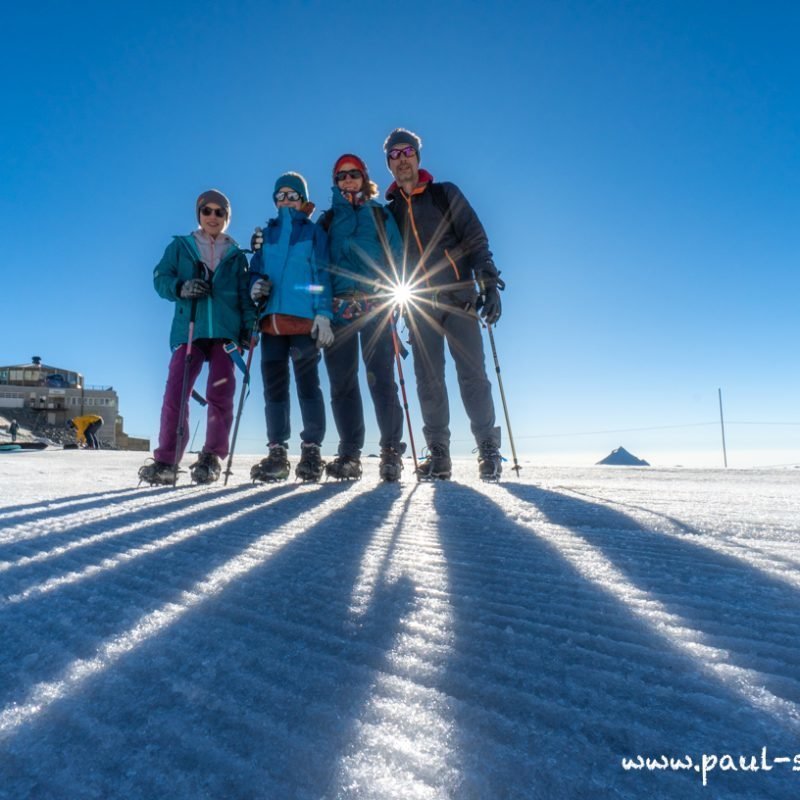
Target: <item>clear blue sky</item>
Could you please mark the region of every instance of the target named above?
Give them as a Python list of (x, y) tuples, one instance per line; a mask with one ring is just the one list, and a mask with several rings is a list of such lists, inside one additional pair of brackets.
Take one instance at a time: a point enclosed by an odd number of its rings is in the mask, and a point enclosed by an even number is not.
[[(717, 388), (723, 389), (732, 464), (800, 461), (798, 341), (800, 189), (800, 7), (791, 2), (584, 2), (384, 4), (378, 2), (46, 3), (6, 9), (0, 65), (4, 120), (0, 134), (0, 208), (6, 221), (0, 363), (21, 363), (33, 356), (84, 373), (88, 383), (115, 386), (129, 433), (155, 438), (166, 370), (171, 306), (153, 292), (151, 271), (172, 236), (194, 228), (194, 199), (206, 187), (222, 188), (233, 202), (231, 234), (246, 246), (252, 229), (270, 215), (273, 178), (286, 168), (302, 171), (321, 210), (329, 204), (331, 165), (346, 150), (363, 155), (382, 190), (390, 183), (380, 147), (392, 127), (407, 126), (423, 136), (422, 164), (438, 178), (460, 184), (483, 221), (508, 288), (496, 336), (518, 450), (540, 461), (569, 457), (597, 460), (619, 444), (656, 463), (721, 463), (718, 428), (708, 425), (718, 417)], [(259, 374), (242, 420), (241, 452), (257, 453), (266, 445)], [(453, 449), (466, 454), (473, 445), (452, 379)], [(370, 404), (367, 398), (368, 451), (378, 448)], [(330, 417), (325, 452), (335, 449), (336, 435)], [(413, 401), (412, 413), (420, 442), (421, 421)]]

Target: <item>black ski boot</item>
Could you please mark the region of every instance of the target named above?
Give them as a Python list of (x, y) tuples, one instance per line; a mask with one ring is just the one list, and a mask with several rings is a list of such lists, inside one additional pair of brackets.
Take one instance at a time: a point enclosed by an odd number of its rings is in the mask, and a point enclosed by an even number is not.
[(379, 475), (382, 480), (388, 482), (396, 482), (400, 480), (401, 474), (403, 469), (402, 456), (400, 451), (392, 447), (385, 447), (381, 449), (379, 471)]
[(452, 470), (452, 464), (449, 452), (449, 446), (438, 443), (433, 443), (428, 446), (428, 454), (425, 460), (419, 464), (416, 473), (420, 480), (445, 480), (450, 479)]
[(279, 444), (271, 444), (269, 447), (269, 455), (251, 468), (250, 477), (255, 482), (273, 482), (287, 480), (290, 470), (290, 463), (288, 460), (286, 447)]
[(198, 484), (209, 484), (215, 482), (219, 478), (221, 470), (220, 460), (215, 454), (204, 451), (200, 453), (197, 461), (189, 467), (189, 470), (192, 481)]
[(480, 444), (478, 448), (479, 456), (478, 460), (479, 470), (479, 476), (482, 480), (495, 482), (499, 480), (502, 473), (502, 457), (497, 446), (494, 442), (488, 441)]
[(359, 480), (362, 475), (362, 468), (359, 456), (339, 455), (332, 461), (327, 463), (325, 470), (328, 477), (340, 480)]
[(174, 485), (177, 473), (177, 468), (173, 465), (155, 460), (140, 467), (138, 473), (139, 481), (148, 483), (152, 486), (165, 485)]
[(321, 458), (320, 446), (316, 444), (303, 442), (301, 445), (301, 458), (295, 470), (296, 477), (304, 482), (315, 482), (320, 480), (325, 465)]

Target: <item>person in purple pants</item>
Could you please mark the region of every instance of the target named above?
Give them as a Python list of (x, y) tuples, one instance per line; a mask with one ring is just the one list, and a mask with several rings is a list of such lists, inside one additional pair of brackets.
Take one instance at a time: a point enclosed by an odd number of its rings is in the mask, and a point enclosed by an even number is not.
[[(193, 482), (210, 484), (220, 476), (221, 462), (228, 454), (235, 388), (234, 356), (238, 348), (247, 347), (257, 311), (250, 297), (247, 259), (234, 240), (224, 232), (232, 219), (229, 199), (217, 190), (207, 190), (196, 200), (196, 216), (200, 226), (187, 236), (175, 236), (154, 271), (154, 285), (159, 295), (175, 304), (170, 340), (172, 352), (162, 407), (158, 448), (154, 451), (153, 460), (140, 468), (139, 479), (153, 485), (174, 483), (188, 441), (189, 397), (204, 363), (208, 363), (206, 439), (198, 460), (189, 467)], [(194, 307), (194, 324), (190, 324)]]

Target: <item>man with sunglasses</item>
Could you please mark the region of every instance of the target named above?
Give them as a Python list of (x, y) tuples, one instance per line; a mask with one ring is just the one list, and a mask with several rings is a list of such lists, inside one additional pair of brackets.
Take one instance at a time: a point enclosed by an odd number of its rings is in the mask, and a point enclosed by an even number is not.
[(421, 479), (450, 479), (452, 468), (450, 453), (449, 404), (445, 378), (444, 341), (454, 359), (461, 397), (479, 450), (479, 476), (485, 480), (498, 480), (502, 471), (500, 428), (495, 423), (495, 410), (486, 370), (479, 315), (487, 326), (496, 324), (502, 311), (498, 289), (504, 288), (490, 251), (484, 227), (461, 191), (453, 183), (437, 183), (429, 172), (419, 167), (422, 142), (414, 132), (400, 128), (393, 130), (383, 144), (388, 166), (395, 180), (385, 195), (404, 240), (405, 283), (412, 288), (412, 300), (404, 306), (414, 358), (414, 368), (428, 454), (417, 470)]

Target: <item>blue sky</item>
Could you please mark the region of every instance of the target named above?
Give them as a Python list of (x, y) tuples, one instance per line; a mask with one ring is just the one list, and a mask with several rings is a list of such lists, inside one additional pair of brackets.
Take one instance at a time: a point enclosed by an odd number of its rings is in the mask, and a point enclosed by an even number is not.
[[(23, 363), (35, 354), (50, 363), (84, 372), (88, 384), (112, 384), (118, 391), (127, 431), (155, 439), (167, 362), (171, 306), (152, 289), (152, 269), (172, 236), (193, 229), (195, 196), (211, 186), (224, 190), (234, 204), (231, 234), (246, 246), (252, 229), (270, 215), (273, 178), (288, 168), (304, 173), (319, 209), (329, 205), (331, 166), (341, 152), (360, 153), (383, 190), (390, 182), (380, 147), (387, 131), (402, 124), (423, 136), (422, 166), (462, 187), (487, 228), (494, 256), (508, 284), (497, 340), (518, 452), (539, 460), (597, 460), (620, 444), (654, 463), (722, 464), (716, 389), (723, 388), (730, 463), (796, 463), (800, 449), (797, 298), (800, 243), (800, 58), (796, 44), (800, 8), (789, 2), (585, 2), (387, 4), (353, 2), (113, 3), (46, 3), (7, 11), (0, 67), (5, 122), (0, 130), (0, 209), (13, 226), (6, 237), (0, 364)], [(241, 452), (258, 453), (265, 447), (261, 379), (257, 374), (240, 433)], [(465, 454), (473, 447), (451, 372), (454, 450)], [(367, 399), (368, 452), (377, 448), (375, 426)], [(421, 441), (421, 423), (409, 379), (417, 441)], [(336, 448), (331, 418), (324, 451)]]

